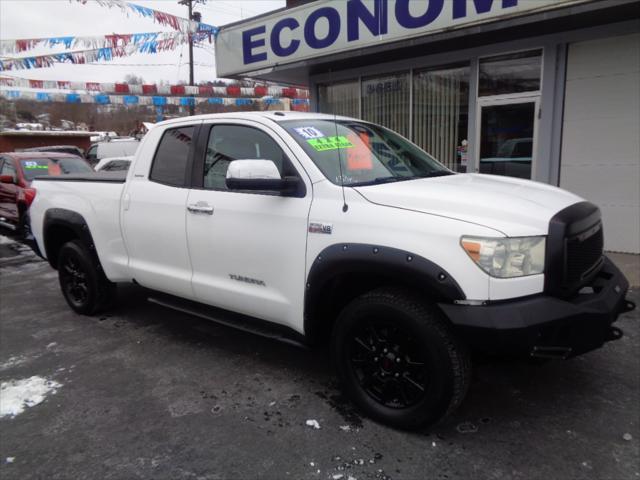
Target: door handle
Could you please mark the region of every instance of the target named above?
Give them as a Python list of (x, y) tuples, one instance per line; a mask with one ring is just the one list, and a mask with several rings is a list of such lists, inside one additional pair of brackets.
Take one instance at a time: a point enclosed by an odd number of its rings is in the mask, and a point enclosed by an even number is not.
[(214, 211), (214, 208), (206, 203), (207, 202), (199, 202), (195, 204), (190, 204), (187, 206), (187, 210), (192, 213), (202, 213), (210, 215), (212, 215)]

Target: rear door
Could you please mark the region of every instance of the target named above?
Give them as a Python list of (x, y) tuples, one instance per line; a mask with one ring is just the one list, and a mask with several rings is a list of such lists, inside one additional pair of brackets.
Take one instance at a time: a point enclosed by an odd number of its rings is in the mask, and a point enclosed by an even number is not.
[[(299, 327), (303, 309), (307, 226), (312, 194), (312, 184), (282, 138), (271, 129), (254, 122), (237, 120), (207, 125), (203, 125), (199, 142), (206, 145), (206, 153), (195, 162), (193, 183), (194, 187), (189, 194), (186, 226), (189, 249), (193, 266), (193, 290), (199, 301), (266, 320)], [(227, 189), (225, 179), (229, 164), (238, 159), (268, 159), (275, 163), (282, 176), (298, 176), (305, 184), (304, 192), (295, 197), (266, 192), (231, 191)]]
[[(189, 191), (187, 186), (190, 175), (194, 141), (198, 126), (193, 124), (182, 124), (157, 133), (161, 136), (154, 151), (156, 143), (152, 142), (151, 148), (141, 153), (139, 161), (148, 162), (147, 165), (136, 165), (137, 170), (129, 175), (128, 185), (122, 200), (122, 218), (123, 232), (130, 259), (129, 264), (133, 278), (143, 286), (182, 297), (193, 298), (191, 283), (192, 272), (186, 239), (186, 204)], [(145, 167), (144, 174), (138, 169)]]

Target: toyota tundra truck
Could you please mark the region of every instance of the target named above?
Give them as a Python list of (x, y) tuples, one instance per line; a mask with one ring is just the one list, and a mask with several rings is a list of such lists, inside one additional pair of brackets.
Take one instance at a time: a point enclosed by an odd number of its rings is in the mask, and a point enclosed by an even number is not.
[(407, 139), (379, 125), (347, 117), (295, 112), (245, 112), (187, 117), (158, 123), (143, 139), (128, 172), (97, 173), (36, 179), (31, 219), (35, 250), (58, 272), (62, 293), (73, 311), (89, 316), (113, 304), (117, 283), (132, 282), (147, 288), (151, 302), (288, 342), (307, 345), (327, 342), (344, 392), (370, 417), (397, 428), (416, 428), (437, 422), (461, 404), (469, 385), (472, 352), (513, 357), (564, 359), (588, 352), (623, 336), (613, 324), (620, 314), (636, 306), (625, 298), (629, 282), (603, 253), (603, 227), (598, 207), (571, 193), (549, 185), (516, 178), (452, 172)]

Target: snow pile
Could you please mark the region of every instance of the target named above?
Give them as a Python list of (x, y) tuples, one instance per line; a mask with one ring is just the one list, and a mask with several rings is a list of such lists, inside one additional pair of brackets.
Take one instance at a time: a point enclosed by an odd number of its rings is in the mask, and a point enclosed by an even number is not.
[(35, 406), (43, 402), (48, 394), (54, 394), (62, 385), (54, 381), (38, 376), (33, 376), (29, 378), (18, 380), (12, 380), (0, 383), (0, 418), (7, 417), (12, 418), (24, 412), (26, 408)]
[(306, 421), (306, 425), (315, 429), (319, 429), (321, 428), (317, 420), (311, 419), (307, 420)]

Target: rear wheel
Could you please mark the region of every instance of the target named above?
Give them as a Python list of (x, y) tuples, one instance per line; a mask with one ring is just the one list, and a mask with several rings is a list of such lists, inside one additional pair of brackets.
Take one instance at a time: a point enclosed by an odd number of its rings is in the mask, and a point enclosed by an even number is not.
[(78, 239), (66, 243), (61, 247), (58, 257), (58, 266), (59, 282), (66, 301), (73, 310), (80, 314), (91, 315), (110, 306), (115, 298), (116, 289), (114, 284), (106, 278), (99, 265), (85, 246)]
[(433, 424), (454, 410), (462, 401), (467, 391), (470, 374), (470, 364), (467, 349), (458, 341), (440, 313), (436, 308), (399, 289), (383, 288), (366, 294), (352, 301), (341, 313), (334, 329), (332, 341), (332, 356), (345, 391), (355, 403), (372, 418), (397, 428), (414, 429)]

